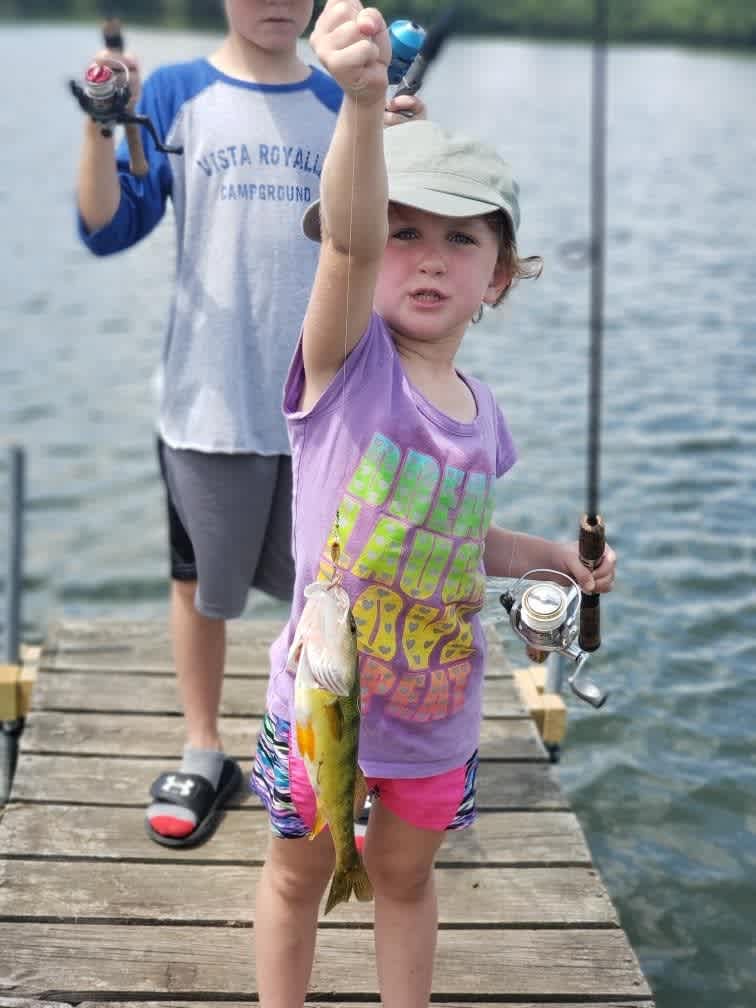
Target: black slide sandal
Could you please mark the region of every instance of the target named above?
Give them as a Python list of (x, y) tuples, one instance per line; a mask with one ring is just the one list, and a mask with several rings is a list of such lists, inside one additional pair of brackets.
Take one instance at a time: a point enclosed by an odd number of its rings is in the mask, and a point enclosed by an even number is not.
[(146, 818), (145, 827), (148, 837), (156, 843), (174, 848), (195, 846), (209, 839), (218, 825), (223, 809), (240, 791), (243, 780), (242, 772), (235, 760), (227, 757), (224, 762), (217, 791), (213, 789), (207, 779), (198, 774), (179, 771), (161, 774), (152, 784), (150, 794), (153, 801), (172, 804), (190, 809), (197, 817), (197, 824), (193, 831), (184, 837), (165, 836), (157, 832)]

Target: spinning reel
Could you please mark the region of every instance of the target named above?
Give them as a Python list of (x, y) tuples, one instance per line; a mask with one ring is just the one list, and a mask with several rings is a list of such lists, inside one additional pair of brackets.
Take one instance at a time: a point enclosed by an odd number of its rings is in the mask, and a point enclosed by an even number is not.
[(396, 85), (401, 83), (421, 49), (426, 37), (426, 30), (415, 22), (407, 19), (394, 20), (389, 26), (388, 32), (392, 48), (392, 60), (388, 68), (389, 85)]
[[(575, 695), (595, 708), (600, 708), (608, 696), (583, 670), (589, 655), (579, 644), (581, 604), (580, 586), (567, 575), (550, 569), (535, 569), (527, 572), (509, 588), (499, 594), (499, 601), (509, 615), (511, 625), (516, 634), (526, 643), (528, 656), (534, 661), (542, 663), (551, 651), (572, 659), (576, 664), (575, 669), (567, 681)], [(547, 575), (549, 580), (533, 580)], [(489, 591), (501, 592), (501, 588), (495, 587)], [(552, 578), (562, 579), (560, 584)]]
[[(152, 122), (147, 116), (135, 115), (128, 108), (132, 96), (129, 84), (129, 69), (123, 62), (114, 58), (106, 58), (92, 63), (86, 70), (82, 84), (74, 80), (69, 81), (70, 90), (84, 113), (97, 123), (103, 136), (111, 137), (117, 124), (124, 124), (129, 151), (131, 173), (140, 177), (148, 173), (148, 167), (138, 126), (144, 126), (150, 134), (158, 151), (165, 153), (182, 154), (184, 149), (179, 146), (167, 146), (162, 143)], [(107, 50), (120, 53), (125, 49), (120, 20), (112, 17), (103, 24), (103, 40)]]
[[(442, 13), (428, 31), (415, 22), (407, 19), (396, 20), (389, 25), (388, 31), (392, 49), (392, 59), (388, 69), (389, 84), (397, 86), (393, 98), (406, 94), (415, 94), (421, 86), (426, 72), (450, 33), (455, 19), (458, 4), (454, 1)], [(408, 113), (399, 113), (409, 117)]]
[(139, 138), (136, 126), (144, 126), (151, 135), (157, 150), (166, 153), (183, 154), (183, 147), (163, 145), (152, 122), (148, 117), (131, 113), (128, 108), (131, 97), (128, 68), (117, 59), (106, 59), (99, 62), (94, 62), (88, 67), (81, 84), (74, 80), (69, 81), (69, 85), (83, 112), (99, 125), (102, 136), (112, 136), (115, 126), (120, 123), (127, 127), (132, 173), (139, 176), (147, 174), (148, 169), (140, 141), (138, 152), (132, 147), (134, 133)]

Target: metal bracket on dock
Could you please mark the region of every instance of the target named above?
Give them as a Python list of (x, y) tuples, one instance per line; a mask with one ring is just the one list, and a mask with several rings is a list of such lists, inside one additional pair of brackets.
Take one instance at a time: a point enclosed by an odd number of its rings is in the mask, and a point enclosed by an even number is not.
[(545, 691), (546, 681), (546, 668), (541, 665), (532, 665), (525, 668), (513, 670), (514, 681), (523, 704), (534, 721), (544, 744), (552, 757), (552, 761), (556, 762), (561, 744), (565, 736), (567, 727), (567, 708), (561, 695)]

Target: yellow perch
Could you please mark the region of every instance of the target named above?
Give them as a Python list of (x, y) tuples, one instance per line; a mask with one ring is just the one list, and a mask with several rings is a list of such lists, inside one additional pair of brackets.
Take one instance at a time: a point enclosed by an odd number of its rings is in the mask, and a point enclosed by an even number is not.
[(317, 801), (317, 814), (310, 836), (315, 837), (325, 825), (329, 826), (335, 850), (335, 869), (325, 908), (326, 915), (337, 903), (348, 901), (353, 891), (358, 900), (372, 899), (372, 888), (354, 839), (355, 792), (364, 800), (365, 782), (357, 763), (360, 709), (360, 689), (355, 625), (347, 593), (336, 583), (316, 582), (304, 589), (307, 601), (296, 631), (289, 658), (291, 664), (296, 663), (295, 692), (295, 720), (297, 744), (304, 761)]

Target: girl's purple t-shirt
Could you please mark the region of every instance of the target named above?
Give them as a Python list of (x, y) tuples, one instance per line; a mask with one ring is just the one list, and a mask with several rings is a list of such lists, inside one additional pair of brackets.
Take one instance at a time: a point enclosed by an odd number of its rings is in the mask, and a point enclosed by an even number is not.
[(289, 647), (303, 606), (305, 585), (331, 574), (330, 544), (338, 508), (342, 583), (349, 595), (358, 630), (362, 703), (359, 762), (367, 776), (409, 778), (432, 776), (463, 765), (478, 746), (485, 656), (485, 635), (478, 616), (486, 592), (482, 550), (494, 507), (494, 481), (513, 465), (516, 455), (510, 432), (487, 384), (463, 377), (475, 398), (478, 416), (469, 424), (440, 413), (407, 379), (384, 321), (374, 313), (366, 332), (320, 400), (306, 413), (298, 411), (304, 384), (301, 344), (295, 353), (285, 387), (284, 402), (292, 449), (293, 477), (293, 542), (296, 576), (291, 618), (272, 647), (268, 708), (275, 715), (292, 721), (294, 678), (286, 666)]

